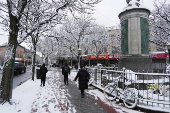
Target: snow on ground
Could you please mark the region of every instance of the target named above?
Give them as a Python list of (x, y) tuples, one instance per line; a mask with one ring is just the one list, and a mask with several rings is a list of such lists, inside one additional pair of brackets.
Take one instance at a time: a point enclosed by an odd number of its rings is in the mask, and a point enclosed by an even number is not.
[(124, 112), (129, 113), (142, 113), (140, 111), (136, 111), (136, 110), (129, 109), (125, 107), (121, 104), (118, 104), (115, 102), (119, 100), (113, 101), (109, 101), (105, 98), (103, 93), (96, 89), (95, 90), (91, 90), (85, 91), (89, 94), (95, 96), (95, 100), (98, 100), (99, 99), (109, 106), (114, 108), (116, 112), (121, 113), (126, 113)]
[[(35, 81), (33, 81), (30, 79), (24, 83), (13, 90), (12, 100), (11, 98), (12, 105), (11, 106), (8, 102), (4, 103), (6, 104), (0, 105), (0, 110), (4, 112), (2, 113), (32, 113), (36, 112), (41, 113), (49, 112), (50, 110), (50, 113), (60, 113), (61, 107), (61, 105), (60, 107), (61, 102), (58, 97), (59, 97), (63, 96), (58, 93), (62, 90), (58, 89), (61, 87), (56, 88), (52, 83), (57, 81), (53, 79), (58, 77), (55, 77), (59, 75), (59, 73), (54, 73), (54, 71), (50, 71), (47, 73), (47, 77), (46, 86), (44, 87), (40, 87), (40, 79), (35, 79)], [(73, 107), (74, 111), (76, 110)], [(57, 85), (59, 85), (58, 83)], [(57, 100), (59, 101), (56, 101)]]
[[(132, 113), (142, 113), (140, 111), (136, 111), (136, 110), (129, 109), (125, 107), (120, 104), (117, 104), (116, 101), (109, 101), (105, 98), (103, 93), (97, 89), (93, 89), (95, 90), (85, 90), (87, 94), (88, 93), (90, 95), (94, 96), (95, 100), (98, 100), (99, 99), (109, 106), (114, 108), (118, 113), (125, 113), (123, 112)], [(70, 75), (69, 78), (73, 81), (77, 73), (77, 70), (73, 70)], [(78, 85), (78, 82), (75, 83)]]
[[(47, 74), (47, 78), (46, 85), (45, 87), (40, 87), (40, 79), (36, 79), (33, 81), (30, 79), (13, 90), (12, 100), (11, 98), (11, 100), (12, 104), (6, 103), (2, 105), (0, 105), (0, 110), (4, 112), (2, 113), (35, 113), (33, 112), (42, 113), (48, 112), (53, 113), (60, 113), (60, 101), (55, 101), (60, 99), (57, 98), (62, 95), (60, 95), (60, 93), (61, 90), (56, 88), (61, 88), (57, 86), (61, 83), (58, 82), (58, 83), (55, 81), (59, 81), (59, 75), (58, 71), (57, 73), (53, 71), (49, 71)], [(110, 102), (107, 100), (105, 98), (103, 94), (103, 93), (96, 89), (92, 90), (86, 90), (86, 94), (87, 93), (94, 96), (96, 100), (97, 99), (100, 98), (104, 103), (114, 108), (116, 108), (115, 110), (120, 113), (127, 112), (133, 113), (137, 113), (139, 111), (132, 110), (125, 107), (120, 104), (116, 104), (116, 102), (114, 101)], [(77, 73), (77, 70), (72, 70), (70, 75), (69, 76), (69, 80), (70, 78), (72, 82), (73, 81)], [(78, 81), (77, 81), (75, 83), (78, 87)], [(70, 113), (71, 113), (71, 110), (67, 112)], [(74, 111), (75, 113), (76, 111), (73, 107)], [(58, 84), (53, 84), (56, 83)]]

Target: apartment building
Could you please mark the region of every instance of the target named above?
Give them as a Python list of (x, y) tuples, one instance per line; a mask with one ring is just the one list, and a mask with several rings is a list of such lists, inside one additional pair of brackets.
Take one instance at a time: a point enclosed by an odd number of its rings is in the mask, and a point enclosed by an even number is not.
[[(19, 60), (24, 61), (23, 56), (24, 58), (25, 48), (23, 46), (19, 45), (18, 44), (16, 51), (16, 57), (15, 55), (16, 60)], [(1, 60), (0, 65), (3, 65), (5, 56), (6, 49), (6, 45), (2, 45), (1, 47), (0, 45), (0, 62)]]
[(112, 27), (108, 29), (109, 37), (111, 42), (109, 46), (108, 47), (108, 54), (120, 54), (121, 52), (121, 32), (120, 28), (116, 27)]

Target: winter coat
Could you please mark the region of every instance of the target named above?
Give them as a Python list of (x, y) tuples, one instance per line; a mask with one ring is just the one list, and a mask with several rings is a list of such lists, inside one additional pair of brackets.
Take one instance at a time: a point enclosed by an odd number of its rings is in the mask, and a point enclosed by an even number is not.
[(46, 76), (46, 74), (48, 71), (46, 67), (45, 66), (41, 66), (40, 68), (40, 72), (41, 76)]
[[(69, 73), (70, 75), (70, 68), (67, 66), (63, 66), (62, 69), (62, 73), (64, 76), (68, 76)], [(68, 69), (68, 72), (65, 72), (65, 67), (69, 68)]]
[(90, 78), (90, 73), (89, 75), (88, 71), (84, 70), (85, 71), (81, 70), (77, 73), (77, 74), (74, 80), (76, 81), (78, 77), (79, 78), (78, 82), (79, 80), (79, 88), (80, 90), (84, 89), (88, 89), (88, 82)]

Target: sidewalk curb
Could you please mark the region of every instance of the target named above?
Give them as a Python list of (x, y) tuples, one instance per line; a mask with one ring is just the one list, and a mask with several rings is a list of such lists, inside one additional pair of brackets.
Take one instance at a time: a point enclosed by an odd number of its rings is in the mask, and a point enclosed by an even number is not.
[(104, 103), (103, 102), (98, 96), (96, 100), (94, 95), (90, 95), (88, 92), (87, 94), (95, 100), (107, 113), (117, 113), (114, 108)]

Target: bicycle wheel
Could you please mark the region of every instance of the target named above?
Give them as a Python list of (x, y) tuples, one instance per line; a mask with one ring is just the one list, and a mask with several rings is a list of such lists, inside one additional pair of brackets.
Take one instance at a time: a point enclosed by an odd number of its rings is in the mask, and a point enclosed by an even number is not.
[(94, 81), (94, 77), (91, 73), (91, 77), (88, 83), (88, 85), (92, 84)]
[(125, 106), (128, 108), (135, 108), (137, 104), (137, 96), (134, 90), (129, 90), (127, 89), (124, 93), (124, 97), (123, 101)]
[(109, 100), (115, 100), (117, 96), (116, 85), (107, 85), (104, 90), (104, 94), (105, 98), (107, 98)]

